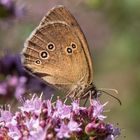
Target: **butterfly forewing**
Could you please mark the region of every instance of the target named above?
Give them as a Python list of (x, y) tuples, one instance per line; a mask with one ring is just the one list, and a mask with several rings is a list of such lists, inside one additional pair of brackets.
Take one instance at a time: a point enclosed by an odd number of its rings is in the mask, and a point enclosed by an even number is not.
[(80, 84), (86, 86), (90, 85), (92, 81), (92, 64), (91, 59), (86, 40), (78, 24), (75, 19), (68, 10), (66, 10), (62, 5), (51, 10), (42, 20), (38, 27), (34, 30), (26, 41), (25, 46), (23, 52), (24, 57), (23, 62), (24, 66), (33, 73), (45, 81), (53, 86), (66, 91), (70, 91), (80, 85)]
[(56, 6), (56, 7), (51, 9), (41, 21), (40, 24), (40, 26), (49, 22), (58, 21), (62, 21), (67, 23), (77, 35), (81, 42), (83, 46), (85, 53), (85, 57), (87, 57), (87, 60), (89, 68), (89, 83), (93, 81), (93, 67), (91, 59), (91, 54), (90, 54), (87, 41), (78, 23), (74, 17), (63, 5), (58, 5), (60, 6)]

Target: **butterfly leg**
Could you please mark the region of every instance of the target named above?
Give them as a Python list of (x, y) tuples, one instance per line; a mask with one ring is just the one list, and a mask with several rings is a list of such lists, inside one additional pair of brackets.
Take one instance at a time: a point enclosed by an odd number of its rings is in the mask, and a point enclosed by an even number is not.
[(92, 90), (88, 91), (85, 95), (83, 99), (86, 98), (85, 102), (84, 102), (83, 106), (85, 106), (90, 96), (90, 100), (91, 102), (91, 97), (92, 91), (90, 91)]

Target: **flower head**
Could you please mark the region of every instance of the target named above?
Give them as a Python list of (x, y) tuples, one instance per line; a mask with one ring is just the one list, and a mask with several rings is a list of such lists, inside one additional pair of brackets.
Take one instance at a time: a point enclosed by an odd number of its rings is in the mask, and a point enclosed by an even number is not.
[[(79, 105), (79, 101), (75, 100), (69, 105), (63, 102), (59, 99), (56, 100), (56, 103), (52, 103), (52, 101), (50, 100), (42, 100), (42, 96), (38, 97), (36, 95), (32, 95), (34, 96), (30, 99), (25, 100), (25, 101), (22, 106), (19, 107), (19, 111), (15, 113), (11, 113), (11, 111), (9, 110), (2, 110), (1, 108), (0, 115), (1, 113), (0, 122), (0, 138), (7, 137), (7, 139), (23, 139), (36, 140), (37, 138), (41, 138), (42, 140), (47, 139), (56, 139), (81, 138), (85, 137), (85, 139), (88, 139), (92, 137), (99, 139), (108, 140), (112, 140), (116, 138), (119, 134), (120, 131), (111, 124), (107, 124), (98, 118), (101, 115), (101, 112), (99, 113), (100, 115), (93, 115), (95, 110), (95, 114), (98, 114), (98, 109), (94, 109), (98, 107), (103, 108), (104, 105), (101, 105), (99, 101), (93, 100), (93, 101), (89, 107), (82, 107)], [(92, 115), (89, 115), (91, 110), (89, 110), (89, 108), (93, 109), (92, 112)]]
[(12, 117), (12, 113), (8, 110), (2, 110), (1, 108), (0, 112), (1, 116), (0, 118), (0, 122), (7, 122), (11, 121)]
[(32, 95), (34, 96), (29, 100), (27, 100), (22, 104), (24, 105), (18, 108), (23, 112), (32, 113), (34, 113), (38, 115), (42, 112), (41, 111), (42, 104), (41, 95), (39, 99), (36, 95)]
[(104, 107), (108, 102), (106, 102), (106, 103), (102, 105), (98, 100), (92, 100), (92, 103), (91, 103), (93, 106), (93, 117), (98, 118), (99, 120), (103, 120), (107, 117), (103, 115), (102, 115)]
[(69, 133), (70, 131), (68, 127), (68, 125), (67, 125), (63, 123), (62, 123), (60, 127), (61, 128), (56, 128), (55, 130), (57, 133), (57, 137), (61, 139), (64, 138), (69, 138), (70, 137)]
[(56, 103), (56, 105), (54, 113), (54, 117), (60, 117), (61, 119), (68, 118), (69, 120), (71, 113), (71, 107), (62, 103), (62, 101), (58, 99)]
[(19, 77), (15, 75), (8, 75), (5, 80), (4, 82), (3, 80), (0, 84), (0, 95), (8, 95), (10, 98), (13, 94), (17, 99), (20, 99), (23, 95), (25, 93), (26, 85), (27, 78), (23, 76)]

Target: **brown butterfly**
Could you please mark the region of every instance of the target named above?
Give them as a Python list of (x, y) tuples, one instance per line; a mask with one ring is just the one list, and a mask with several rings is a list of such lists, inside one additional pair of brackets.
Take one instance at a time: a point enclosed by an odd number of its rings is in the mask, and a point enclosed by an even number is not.
[(91, 57), (86, 39), (79, 25), (75, 19), (69, 11), (63, 6), (56, 6), (55, 8), (51, 9), (47, 15), (42, 19), (40, 23), (27, 39), (24, 46), (25, 46), (22, 53), (23, 55), (23, 63), (26, 69), (43, 80), (50, 85), (59, 89), (66, 93), (68, 97), (75, 98), (85, 98), (91, 93), (95, 94), (96, 92), (95, 86), (93, 84), (93, 71)]

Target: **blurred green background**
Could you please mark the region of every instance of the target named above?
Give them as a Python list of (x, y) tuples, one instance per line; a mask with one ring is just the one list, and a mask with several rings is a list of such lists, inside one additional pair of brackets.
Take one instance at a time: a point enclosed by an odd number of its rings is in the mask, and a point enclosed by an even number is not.
[(122, 100), (122, 105), (121, 107), (115, 100), (103, 94), (104, 101), (109, 101), (109, 105), (106, 107), (111, 111), (105, 113), (108, 117), (107, 121), (117, 124), (122, 129), (122, 133), (118, 140), (140, 140), (140, 67), (139, 63), (140, 59), (140, 0), (73, 0), (28, 0), (24, 1), (20, 0), (17, 0), (18, 5), (25, 5), (26, 9), (26, 14), (22, 18), (18, 19), (14, 19), (10, 21), (2, 19), (0, 21), (0, 55), (2, 55), (6, 52), (15, 53), (20, 53), (23, 47), (24, 42), (31, 32), (39, 23), (42, 18), (46, 13), (49, 9), (56, 5), (61, 4), (65, 5), (72, 13), (78, 21), (88, 41), (89, 45), (91, 51), (94, 64), (94, 82), (98, 88), (114, 88), (119, 91), (119, 95), (116, 96)]

